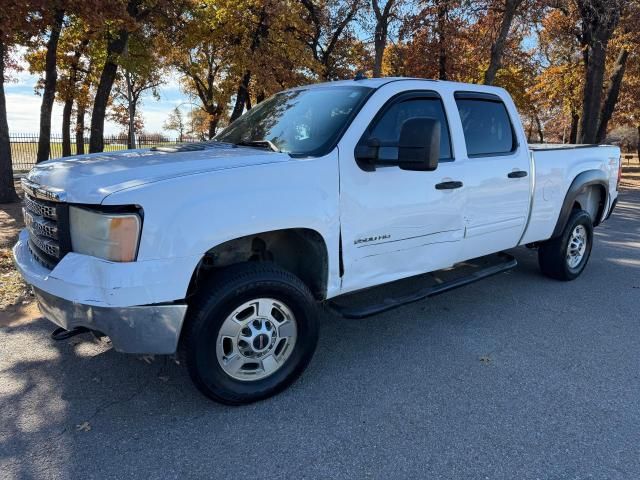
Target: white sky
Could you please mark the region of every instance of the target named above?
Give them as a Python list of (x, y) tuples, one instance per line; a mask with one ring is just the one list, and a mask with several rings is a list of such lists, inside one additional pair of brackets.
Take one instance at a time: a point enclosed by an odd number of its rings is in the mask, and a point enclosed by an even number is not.
[[(39, 77), (30, 74), (25, 70), (17, 73), (10, 72), (13, 80), (5, 84), (9, 130), (14, 134), (37, 134), (39, 130), (40, 109), (42, 98), (33, 91)], [(185, 113), (191, 108), (188, 97), (179, 88), (179, 80), (175, 75), (171, 75), (166, 84), (160, 87), (159, 91), (161, 99), (157, 101), (149, 94), (142, 98), (141, 111), (147, 133), (164, 132), (163, 125), (170, 111), (176, 106), (185, 103), (181, 107)], [(62, 104), (55, 101), (52, 114), (52, 134), (61, 136), (62, 128)], [(118, 124), (105, 120), (105, 135), (118, 134), (122, 129)], [(90, 122), (88, 114), (85, 123), (88, 129)]]

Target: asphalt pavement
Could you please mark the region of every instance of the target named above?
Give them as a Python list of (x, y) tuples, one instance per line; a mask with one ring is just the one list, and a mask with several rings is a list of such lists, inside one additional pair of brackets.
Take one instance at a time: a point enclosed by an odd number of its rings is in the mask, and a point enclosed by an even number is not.
[(123, 355), (81, 336), (61, 343), (49, 339), (53, 326), (43, 319), (0, 327), (0, 478), (90, 478), (343, 479), (640, 479), (640, 190), (624, 192), (614, 216), (596, 231), (596, 241), (587, 271), (575, 282), (563, 283), (544, 278), (538, 271), (535, 251), (514, 249), (519, 268), (464, 288), (364, 320), (345, 320), (323, 312), (320, 345), (308, 370), (291, 389), (267, 401), (236, 409), (208, 401), (191, 384), (184, 368), (165, 357), (145, 358)]

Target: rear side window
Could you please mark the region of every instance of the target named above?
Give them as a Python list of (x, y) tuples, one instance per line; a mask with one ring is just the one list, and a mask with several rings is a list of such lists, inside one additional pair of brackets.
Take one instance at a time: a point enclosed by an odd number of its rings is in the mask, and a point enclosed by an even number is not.
[(485, 95), (474, 97), (464, 93), (457, 93), (455, 97), (462, 123), (468, 156), (475, 157), (507, 154), (515, 151), (517, 144), (511, 122), (505, 106), (497, 96), (491, 95)]
[(414, 97), (396, 102), (386, 109), (373, 128), (371, 132), (371, 137), (377, 138), (383, 145), (397, 143), (399, 140), (401, 127), (406, 120), (418, 117), (425, 117), (438, 120), (441, 126), (440, 155), (440, 160), (448, 160), (452, 158), (449, 132), (448, 125), (443, 106), (441, 100), (436, 97)]

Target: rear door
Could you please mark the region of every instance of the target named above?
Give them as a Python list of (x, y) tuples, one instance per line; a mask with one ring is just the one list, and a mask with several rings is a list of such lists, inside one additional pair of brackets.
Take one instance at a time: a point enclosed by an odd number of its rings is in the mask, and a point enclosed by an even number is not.
[(530, 161), (528, 148), (524, 138), (518, 138), (522, 129), (519, 122), (514, 122), (512, 117), (517, 114), (511, 102), (507, 106), (500, 97), (494, 94), (464, 91), (455, 93), (454, 97), (462, 128), (466, 149), (463, 174), (466, 193), (466, 205), (464, 211), (465, 236), (461, 255), (466, 259), (473, 258), (513, 247), (517, 245), (525, 227), (530, 203)]

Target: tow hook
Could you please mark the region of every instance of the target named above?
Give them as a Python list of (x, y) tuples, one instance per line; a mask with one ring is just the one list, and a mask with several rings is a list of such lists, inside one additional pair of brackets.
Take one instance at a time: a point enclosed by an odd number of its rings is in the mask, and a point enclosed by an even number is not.
[(77, 327), (70, 330), (67, 330), (61, 327), (55, 329), (51, 334), (51, 338), (57, 341), (65, 340), (71, 338), (80, 334), (89, 332), (90, 329), (83, 327)]

